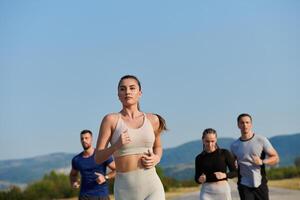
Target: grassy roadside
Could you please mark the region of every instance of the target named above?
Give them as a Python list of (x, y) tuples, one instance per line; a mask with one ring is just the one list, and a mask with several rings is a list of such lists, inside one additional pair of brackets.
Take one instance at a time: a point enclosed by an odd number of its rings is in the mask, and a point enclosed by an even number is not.
[(287, 189), (300, 190), (300, 177), (296, 177), (298, 178), (285, 179), (277, 180), (272, 180), (268, 181), (268, 185), (272, 187), (276, 187), (283, 188)]

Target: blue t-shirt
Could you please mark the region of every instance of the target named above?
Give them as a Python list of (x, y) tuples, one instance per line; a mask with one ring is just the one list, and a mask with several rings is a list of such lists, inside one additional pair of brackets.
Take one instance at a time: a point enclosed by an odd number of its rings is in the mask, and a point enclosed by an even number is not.
[(103, 174), (105, 177), (106, 173), (106, 169), (109, 164), (113, 161), (112, 157), (111, 157), (107, 160), (101, 164), (97, 164), (94, 159), (94, 152), (92, 156), (85, 158), (83, 156), (83, 152), (81, 152), (81, 153), (75, 156), (72, 160), (72, 168), (80, 172), (81, 177), (80, 190), (80, 196), (84, 195), (93, 196), (105, 196), (109, 195), (108, 186), (107, 182), (101, 183), (103, 184), (98, 184), (96, 180), (98, 176), (94, 173), (97, 172)]

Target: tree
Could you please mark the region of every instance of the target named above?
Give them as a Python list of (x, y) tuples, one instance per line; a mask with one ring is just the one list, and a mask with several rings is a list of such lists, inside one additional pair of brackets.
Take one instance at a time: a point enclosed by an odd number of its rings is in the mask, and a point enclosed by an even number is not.
[(57, 174), (53, 171), (44, 176), (43, 179), (37, 182), (33, 183), (28, 186), (24, 192), (24, 196), (28, 199), (32, 200), (37, 199), (49, 199), (68, 198), (76, 196), (77, 196), (78, 192), (78, 191), (71, 188), (69, 181), (68, 176), (63, 174)]
[(16, 186), (11, 186), (9, 190), (7, 191), (0, 191), (0, 200), (23, 200), (24, 198), (24, 196), (20, 188)]
[(74, 197), (78, 195), (78, 190), (73, 190), (69, 182), (69, 178), (67, 175), (63, 174), (58, 174), (53, 171), (48, 174), (45, 175), (42, 180), (29, 184), (25, 190), (23, 191), (19, 188), (15, 186), (12, 186), (9, 190), (1, 192), (0, 193), (0, 200), (45, 200), (52, 199), (67, 198)]

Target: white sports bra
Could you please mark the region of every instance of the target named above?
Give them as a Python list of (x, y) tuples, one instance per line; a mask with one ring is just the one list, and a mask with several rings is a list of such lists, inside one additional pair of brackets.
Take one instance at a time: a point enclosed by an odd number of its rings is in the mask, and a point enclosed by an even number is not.
[(115, 144), (119, 138), (122, 132), (126, 131), (127, 129), (131, 142), (128, 144), (123, 145), (121, 148), (114, 152), (114, 156), (116, 157), (135, 154), (140, 154), (147, 153), (149, 149), (152, 153), (153, 143), (154, 145), (155, 136), (153, 128), (151, 123), (147, 118), (145, 113), (143, 113), (144, 115), (144, 120), (143, 124), (140, 128), (136, 128), (136, 129), (128, 127), (124, 121), (119, 113), (119, 117), (116, 128), (114, 132), (110, 141), (111, 144)]

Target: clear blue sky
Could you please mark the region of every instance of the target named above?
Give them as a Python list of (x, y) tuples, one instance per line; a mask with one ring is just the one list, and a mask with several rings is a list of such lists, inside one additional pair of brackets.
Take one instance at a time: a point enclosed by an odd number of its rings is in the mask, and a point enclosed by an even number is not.
[(0, 2), (0, 159), (23, 158), (55, 152), (70, 152), (75, 153), (81, 151), (78, 132), (87, 128), (94, 132), (96, 140), (101, 119), (106, 113), (119, 111), (121, 106), (117, 96), (117, 84), (120, 77), (126, 74), (138, 75), (142, 83), (143, 94), (141, 105), (143, 111), (159, 113), (166, 118), (170, 131), (163, 135), (164, 147), (173, 147), (192, 140), (199, 139), (204, 128), (213, 127), (219, 132), (219, 137), (239, 137), (239, 131), (236, 126), (236, 116), (243, 111), (253, 115), (255, 131), (268, 137), (300, 132), (300, 1), (295, 0), (211, 1), (73, 1), (37, 1), (4, 1)]

